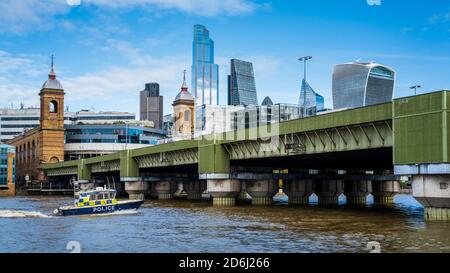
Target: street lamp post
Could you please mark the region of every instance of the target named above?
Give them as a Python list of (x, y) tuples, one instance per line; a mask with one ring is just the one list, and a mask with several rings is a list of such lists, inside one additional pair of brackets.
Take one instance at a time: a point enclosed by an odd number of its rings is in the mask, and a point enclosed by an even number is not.
[(305, 87), (303, 107), (303, 117), (305, 117), (307, 116), (306, 101), (306, 85), (307, 67), (307, 61), (312, 59), (312, 56), (305, 56), (298, 59), (300, 62), (304, 62), (304, 77)]
[(420, 89), (422, 87), (419, 85), (414, 85), (416, 86), (411, 86), (410, 89), (414, 89), (414, 95), (417, 95), (417, 89)]

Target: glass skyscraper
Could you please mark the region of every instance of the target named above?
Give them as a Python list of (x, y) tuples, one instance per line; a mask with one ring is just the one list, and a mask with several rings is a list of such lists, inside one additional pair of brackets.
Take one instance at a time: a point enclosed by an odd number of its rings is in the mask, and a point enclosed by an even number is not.
[(194, 25), (193, 54), (193, 60), (191, 72), (192, 74), (192, 91), (195, 97), (195, 102), (197, 106), (206, 105), (217, 105), (219, 98), (218, 94), (219, 90), (219, 69), (217, 64), (214, 64), (214, 41), (210, 38), (208, 29), (204, 26), (200, 25)]
[(15, 186), (14, 187), (15, 180), (16, 164), (15, 153), (16, 155), (15, 147), (8, 145), (4, 144), (0, 144), (0, 196), (7, 195), (14, 192)]
[(334, 68), (332, 89), (333, 95), (333, 101), (334, 109), (350, 108), (354, 108), (372, 105), (391, 101), (393, 97), (395, 82), (396, 72), (392, 69), (380, 64), (372, 63), (354, 62), (338, 65)]
[(299, 101), (299, 106), (301, 110), (301, 115), (305, 114), (304, 113), (305, 99), (305, 93), (306, 95), (306, 108), (307, 116), (315, 115), (316, 113), (321, 111), (324, 110), (324, 97), (316, 93), (310, 85), (304, 80), (303, 79), (302, 83)]
[(243, 60), (231, 59), (231, 73), (228, 78), (228, 105), (241, 105), (245, 106), (254, 105), (258, 105), (257, 95), (256, 88), (253, 66), (252, 62), (241, 61)]

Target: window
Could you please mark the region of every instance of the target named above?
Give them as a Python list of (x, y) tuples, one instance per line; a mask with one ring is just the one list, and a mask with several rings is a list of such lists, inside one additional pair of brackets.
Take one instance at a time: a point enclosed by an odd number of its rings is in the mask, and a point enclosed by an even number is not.
[(51, 102), (50, 100), (49, 109), (50, 113), (57, 113), (58, 111), (58, 103), (56, 101), (52, 100)]
[(190, 121), (191, 117), (190, 119), (190, 111), (189, 110), (185, 110), (184, 113), (184, 121)]

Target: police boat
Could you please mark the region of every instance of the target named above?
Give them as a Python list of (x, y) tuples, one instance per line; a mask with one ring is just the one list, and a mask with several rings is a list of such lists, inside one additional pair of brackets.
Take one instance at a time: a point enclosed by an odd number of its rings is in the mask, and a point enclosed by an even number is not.
[(58, 216), (92, 215), (99, 214), (105, 214), (129, 210), (137, 210), (145, 202), (142, 200), (137, 200), (119, 201), (115, 198), (117, 193), (115, 189), (110, 189), (98, 187), (94, 190), (81, 191), (74, 191), (74, 205), (70, 206), (64, 206), (54, 210), (54, 214)]

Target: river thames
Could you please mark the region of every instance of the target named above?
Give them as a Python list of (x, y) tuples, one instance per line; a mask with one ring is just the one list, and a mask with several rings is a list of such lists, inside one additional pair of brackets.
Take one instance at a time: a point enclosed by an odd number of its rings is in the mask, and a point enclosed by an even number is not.
[(255, 207), (248, 204), (231, 208), (217, 208), (206, 202), (192, 202), (180, 200), (166, 201), (147, 200), (143, 207), (136, 212), (105, 216), (60, 217), (51, 216), (53, 210), (61, 205), (71, 203), (71, 198), (53, 197), (17, 197), (0, 199), (0, 252), (70, 252), (69, 242), (75, 241), (80, 247), (81, 252), (151, 252), (259, 252), (359, 252), (368, 253), (368, 242), (378, 242), (382, 252), (450, 252), (450, 222), (425, 222), (423, 218), (423, 208), (409, 195), (398, 195), (394, 206), (387, 208), (374, 206), (369, 196), (369, 203), (366, 207), (354, 208), (342, 205), (334, 208), (322, 208), (313, 204), (306, 207), (287, 207), (287, 198), (283, 196), (276, 198), (276, 205), (269, 207)]

